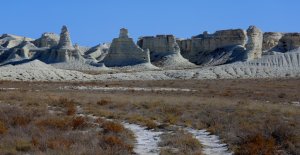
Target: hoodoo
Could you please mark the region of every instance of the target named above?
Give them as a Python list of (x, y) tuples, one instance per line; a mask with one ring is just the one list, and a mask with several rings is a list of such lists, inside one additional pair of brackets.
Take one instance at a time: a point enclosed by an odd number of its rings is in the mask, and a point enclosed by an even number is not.
[(263, 35), (262, 31), (255, 26), (250, 26), (247, 31), (248, 41), (246, 45), (246, 59), (247, 61), (259, 58), (261, 58), (262, 54)]
[(66, 26), (63, 26), (61, 31), (60, 38), (58, 45), (58, 46), (52, 49), (51, 50), (49, 58), (47, 60), (48, 63), (57, 63), (73, 61), (84, 61), (83, 56), (82, 58), (80, 50), (79, 48), (75, 48), (73, 47), (69, 32)]
[(123, 28), (120, 31), (119, 38), (114, 38), (109, 49), (108, 55), (105, 57), (103, 61), (105, 65), (109, 67), (124, 66), (141, 64), (146, 63), (150, 63), (150, 59), (149, 50), (144, 50), (137, 46), (134, 42), (132, 38), (129, 38), (128, 31), (127, 29)]

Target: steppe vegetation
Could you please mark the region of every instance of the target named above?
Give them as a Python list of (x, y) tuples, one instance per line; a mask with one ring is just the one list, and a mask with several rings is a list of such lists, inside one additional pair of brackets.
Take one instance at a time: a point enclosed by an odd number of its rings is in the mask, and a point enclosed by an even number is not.
[[(77, 116), (77, 106), (82, 107), (84, 112), (100, 117), (139, 124), (152, 129), (172, 132), (161, 135), (161, 154), (170, 154), (175, 152), (179, 154), (201, 154), (201, 145), (189, 134), (172, 127), (172, 125), (191, 127), (197, 129), (206, 129), (212, 133), (221, 137), (222, 141), (230, 146), (228, 147), (237, 154), (278, 154), (282, 153), (295, 154), (300, 154), (300, 110), (299, 104), (300, 80), (296, 79), (288, 80), (235, 80), (179, 81), (143, 81), (74, 83), (51, 83), (35, 82), (29, 83), (4, 81), (0, 84), (2, 88), (18, 88), (14, 90), (4, 89), (0, 90), (0, 136), (0, 154), (16, 154), (24, 152), (33, 152), (39, 154), (102, 154), (133, 154), (134, 140), (133, 133), (117, 122), (110, 122), (104, 119), (98, 119), (94, 122), (89, 121), (88, 118)], [(60, 88), (71, 85), (76, 86), (133, 87), (162, 87), (185, 88), (196, 90), (196, 92), (144, 92), (140, 91), (120, 92), (116, 91), (104, 92), (93, 90), (64, 90)], [(54, 114), (50, 112), (48, 106), (62, 109)], [(181, 136), (174, 137), (174, 133)], [(97, 125), (101, 129), (97, 131)]]

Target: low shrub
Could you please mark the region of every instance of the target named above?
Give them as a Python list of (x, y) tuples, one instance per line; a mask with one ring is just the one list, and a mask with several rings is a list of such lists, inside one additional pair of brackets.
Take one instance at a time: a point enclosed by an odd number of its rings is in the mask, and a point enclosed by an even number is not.
[(32, 146), (30, 142), (23, 140), (19, 140), (15, 141), (16, 146), (16, 150), (18, 151), (27, 152), (31, 150)]
[(109, 122), (105, 122), (102, 126), (102, 127), (104, 130), (104, 132), (110, 132), (119, 133), (124, 131), (124, 128), (121, 124), (113, 122), (107, 121)]
[(31, 119), (25, 116), (16, 116), (12, 118), (13, 122), (13, 125), (18, 126), (25, 126), (29, 124), (31, 120), (29, 120)]
[(37, 121), (36, 125), (40, 128), (51, 128), (63, 130), (68, 130), (66, 129), (70, 128), (70, 120), (68, 118), (64, 117), (60, 118), (61, 117), (55, 117), (53, 118), (49, 118)]
[(8, 130), (4, 123), (0, 120), (0, 134), (5, 134), (7, 131)]
[(72, 127), (73, 129), (77, 129), (82, 128), (87, 124), (85, 119), (82, 117), (75, 117), (74, 119), (73, 117), (72, 123)]
[(276, 146), (275, 139), (271, 137), (269, 138), (263, 136), (259, 134), (258, 135), (250, 136), (247, 137), (242, 143), (239, 148), (235, 153), (238, 155), (255, 155), (253, 154), (262, 155), (271, 155), (276, 154)]
[(73, 143), (71, 140), (62, 138), (59, 139), (57, 138), (53, 139), (51, 139), (47, 141), (47, 144), (48, 148), (56, 150), (57, 149), (67, 149), (65, 148), (69, 149)]
[(97, 105), (102, 106), (108, 105), (109, 104), (113, 102), (108, 98), (104, 98), (97, 102)]

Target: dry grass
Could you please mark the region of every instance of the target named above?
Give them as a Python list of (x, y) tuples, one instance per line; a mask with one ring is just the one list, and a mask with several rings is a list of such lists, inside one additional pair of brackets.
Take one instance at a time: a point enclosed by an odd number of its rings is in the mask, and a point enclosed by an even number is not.
[[(127, 130), (120, 124), (97, 120), (96, 122), (106, 127), (106, 131), (99, 131), (95, 130), (94, 126), (88, 124), (94, 122), (88, 122), (86, 118), (77, 116), (71, 116), (67, 113), (63, 113), (59, 116), (51, 115), (45, 111), (44, 106), (38, 107), (35, 106), (30, 108), (27, 104), (22, 107), (15, 105), (0, 104), (0, 129), (1, 133), (0, 140), (0, 154), (10, 154), (14, 155), (21, 154), (62, 154), (66, 155), (81, 154), (91, 155), (98, 154), (117, 154), (121, 155), (132, 154), (133, 146), (133, 137), (131, 132)], [(67, 111), (68, 106), (62, 106), (63, 110)], [(58, 101), (50, 99), (49, 102)]]
[(196, 155), (202, 155), (201, 150), (201, 145), (198, 140), (194, 138), (191, 134), (188, 134), (182, 131), (177, 131), (174, 133), (160, 135), (162, 140), (159, 144), (160, 147), (164, 147), (161, 150), (160, 154), (163, 155), (177, 154), (179, 155), (183, 154)]
[(102, 127), (104, 130), (104, 132), (110, 132), (119, 133), (124, 131), (125, 130), (123, 126), (118, 123), (107, 121), (109, 122), (105, 122), (102, 126)]
[(0, 135), (3, 134), (5, 134), (7, 131), (8, 130), (4, 123), (0, 120)]
[[(220, 136), (224, 142), (228, 144), (233, 151), (240, 154), (254, 154), (263, 152), (265, 155), (275, 150), (275, 153), (300, 154), (300, 108), (292, 104), (295, 101), (300, 101), (300, 79), (290, 79), (288, 80), (232, 80), (182, 81), (140, 81), (73, 83), (34, 83), (6, 82), (0, 83), (0, 87), (19, 87), (19, 91), (0, 91), (1, 102), (23, 107), (20, 109), (8, 106), (0, 108), (0, 135), (0, 154), (11, 152), (16, 153), (15, 140), (21, 140), (32, 143), (31, 151), (40, 152), (50, 151), (54, 154), (72, 154), (80, 152), (90, 154), (101, 152), (105, 154), (132, 154), (131, 149), (133, 142), (132, 134), (125, 130), (118, 129), (117, 125), (106, 124), (104, 120), (96, 120), (101, 127), (106, 126), (106, 131), (95, 134), (90, 133), (84, 136), (77, 131), (87, 129), (90, 125), (85, 125), (86, 121), (75, 117), (77, 104), (82, 106), (86, 112), (100, 116), (132, 122), (153, 128), (162, 128), (155, 123), (159, 121), (163, 125), (173, 124), (193, 127), (199, 129), (205, 128), (215, 134)], [(129, 87), (167, 87), (196, 89), (197, 92), (110, 92), (86, 91), (62, 91), (56, 88), (68, 85), (118, 86)], [(72, 151), (66, 147), (54, 150), (47, 147), (47, 141), (55, 139), (66, 139), (76, 143), (71, 144), (73, 148), (79, 148)], [(63, 107), (65, 112), (57, 117), (49, 116), (46, 111), (47, 105)], [(113, 145), (120, 143), (120, 139), (123, 143), (122, 147)], [(42, 135), (52, 135), (57, 134), (45, 139)], [(96, 141), (97, 147), (90, 142), (92, 140)], [(83, 146), (75, 140), (88, 144)], [(66, 133), (76, 133), (67, 137)], [(45, 122), (40, 124), (43, 130), (38, 126), (39, 122)], [(21, 135), (18, 129), (22, 127)], [(108, 136), (118, 137), (113, 138)]]

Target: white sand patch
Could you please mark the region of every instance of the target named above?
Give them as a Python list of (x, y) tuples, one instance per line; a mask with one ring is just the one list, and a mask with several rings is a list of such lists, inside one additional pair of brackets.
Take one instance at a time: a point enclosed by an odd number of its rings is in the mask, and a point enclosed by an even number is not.
[(90, 90), (105, 91), (149, 91), (156, 91), (154, 92), (161, 91), (173, 91), (190, 92), (194, 92), (198, 90), (187, 89), (175, 88), (161, 88), (157, 87), (151, 88), (133, 87), (106, 87), (88, 86), (64, 86), (66, 87), (62, 87), (59, 89), (66, 90), (70, 89), (73, 90)]
[(1, 91), (9, 90), (7, 91), (19, 90), (19, 88), (0, 88)]
[(158, 155), (160, 151), (160, 149), (158, 146), (158, 144), (160, 140), (160, 135), (163, 133), (152, 130), (148, 130), (144, 127), (135, 124), (125, 123), (125, 122), (121, 124), (123, 124), (125, 128), (129, 129), (129, 130), (133, 131), (134, 134), (136, 138), (136, 142), (137, 140), (134, 150), (134, 152), (141, 155)]
[[(147, 130), (146, 128), (136, 124), (126, 123), (128, 122), (122, 122), (122, 125), (127, 129), (132, 131), (133, 132), (136, 139), (136, 143), (134, 148), (134, 152), (140, 155), (158, 155), (160, 150), (159, 146), (158, 148), (158, 143), (160, 140), (160, 135), (163, 133), (152, 130)], [(90, 121), (94, 121), (98, 119), (99, 117), (92, 115), (88, 114), (84, 114), (83, 109), (79, 106), (77, 106), (77, 116), (80, 116), (89, 118)], [(102, 118), (108, 121), (115, 121), (112, 119), (107, 119), (102, 117), (100, 118)]]
[(230, 152), (229, 153), (227, 145), (222, 143), (221, 142), (218, 136), (210, 134), (210, 133), (205, 130), (198, 130), (190, 128), (185, 128), (183, 129), (187, 131), (194, 135), (197, 140), (203, 145), (203, 153), (206, 155), (230, 155), (234, 154)]

